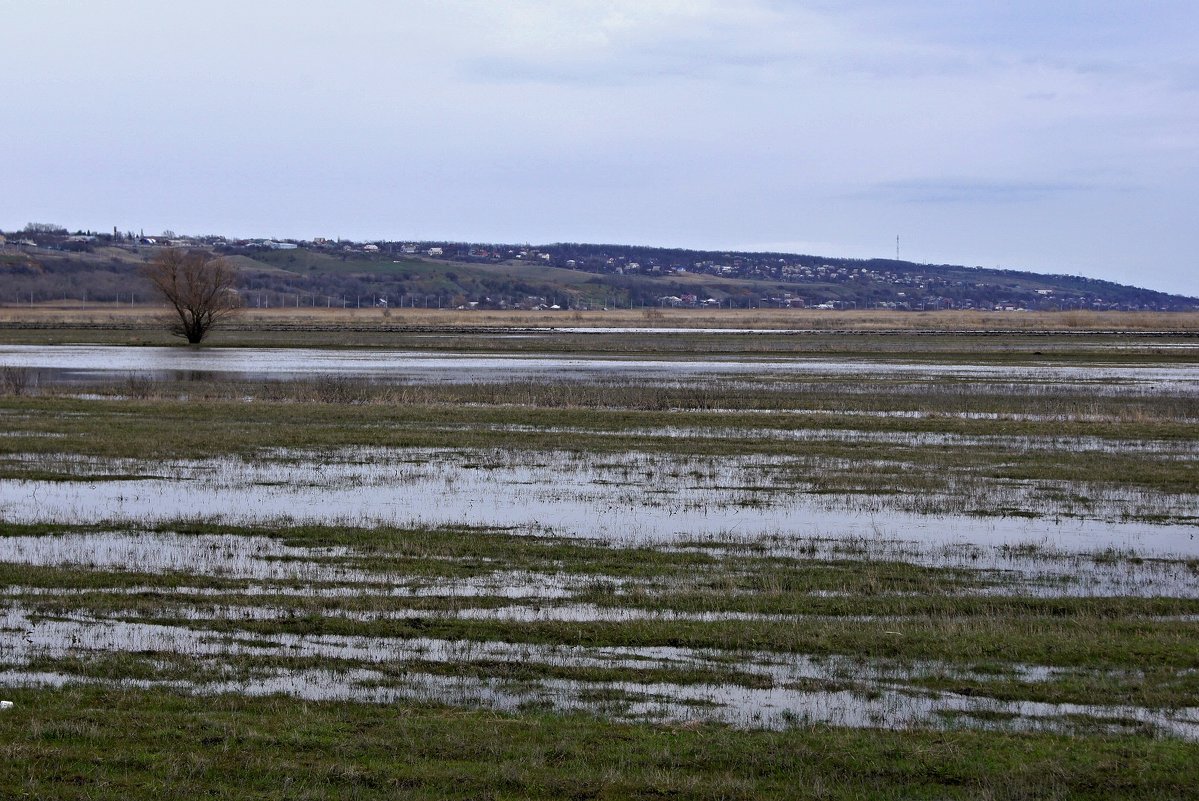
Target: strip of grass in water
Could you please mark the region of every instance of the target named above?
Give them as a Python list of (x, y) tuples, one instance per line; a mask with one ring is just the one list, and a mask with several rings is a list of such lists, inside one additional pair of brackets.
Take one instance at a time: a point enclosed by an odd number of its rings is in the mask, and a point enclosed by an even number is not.
[(202, 382), (162, 380), (133, 374), (117, 381), (77, 387), (49, 386), (32, 393), (42, 398), (85, 395), (111, 402), (128, 399), (173, 401), (185, 397), (191, 402), (267, 401), (306, 404), (345, 404), (350, 405), (566, 408), (643, 411), (798, 412), (811, 411), (866, 416), (998, 418), (1044, 417), (1065, 421), (1075, 419), (1115, 422), (1193, 420), (1199, 416), (1199, 401), (1182, 389), (1159, 389), (1143, 392), (1097, 393), (1093, 387), (1027, 375), (1019, 377), (937, 375), (935, 383), (926, 376), (894, 374), (861, 376), (833, 374), (814, 377), (755, 372), (685, 384), (623, 380), (599, 382), (532, 380), (517, 382), (408, 383), (398, 384), (332, 374), (281, 381), (211, 380)]
[[(396, 663), (367, 662), (337, 658), (231, 653), (203, 658), (159, 650), (149, 652), (88, 654), (53, 658), (41, 656), (10, 666), (21, 670), (83, 677), (113, 683), (132, 681), (182, 681), (194, 685), (221, 682), (252, 682), (258, 677), (294, 670), (318, 669), (332, 671), (367, 669), (382, 675), (375, 685), (403, 684), (411, 673), (430, 674), (512, 682), (537, 682), (556, 679), (594, 683), (651, 683), (729, 685), (763, 688), (774, 686), (768, 675), (738, 669), (735, 660), (724, 669), (680, 664), (676, 667), (612, 667), (541, 663), (537, 661), (466, 658), (446, 662), (414, 659)], [(1001, 700), (1061, 704), (1121, 704), (1156, 709), (1174, 709), (1193, 705), (1199, 690), (1199, 674), (1192, 670), (1174, 670), (1163, 667), (1119, 671), (1075, 668), (1035, 681), (1023, 680), (1002, 662), (991, 662), (992, 674), (981, 677), (972, 664), (960, 670), (903, 678), (904, 686)], [(853, 660), (840, 667), (831, 666), (828, 678), (805, 680), (803, 689), (875, 691), (875, 681), (865, 681), (849, 667)], [(239, 637), (237, 643), (268, 648), (279, 645), (267, 635), (256, 640)], [(902, 661), (891, 663), (903, 674)]]
[[(541, 539), (492, 530), (351, 529), (322, 527), (224, 529), (203, 524), (163, 524), (161, 531), (277, 537), (296, 547), (356, 546), (380, 558), (390, 579), (440, 577), (443, 565), (462, 559), (481, 577), (518, 566), (526, 570), (570, 570), (581, 583), (571, 603), (696, 613), (742, 612), (796, 616), (792, 621), (669, 620), (652, 617), (615, 622), (469, 620), (453, 617), (458, 609), (520, 604), (502, 597), (397, 599), (378, 594), (325, 597), (271, 593), (264, 583), (191, 574), (154, 575), (71, 567), (55, 568), (0, 564), (0, 584), (70, 589), (72, 593), (23, 596), (20, 603), (36, 616), (88, 613), (231, 633), (240, 632), (412, 637), (593, 646), (675, 646), (838, 655), (866, 659), (946, 660), (963, 664), (982, 660), (1101, 669), (1138, 670), (1149, 664), (1183, 672), (1199, 668), (1199, 627), (1194, 622), (1154, 620), (1159, 616), (1195, 615), (1199, 600), (1186, 598), (1039, 598), (1018, 596), (973, 597), (951, 594), (953, 589), (988, 583), (970, 571), (923, 568), (896, 562), (846, 559), (823, 560), (615, 547), (568, 539)], [(204, 610), (218, 607), (273, 608), (278, 616), (269, 620), (207, 619)], [(1188, 690), (1155, 680), (1120, 691), (1127, 697), (1176, 698)], [(0, 534), (45, 536), (99, 527), (5, 524)], [(390, 553), (406, 553), (410, 574), (394, 574)], [(380, 620), (355, 620), (355, 614), (401, 611), (408, 613)], [(1090, 698), (1067, 687), (1056, 690), (1060, 697)], [(279, 584), (299, 589), (323, 586), (295, 582)], [(838, 595), (819, 594), (831, 587), (841, 588)]]
[[(355, 583), (365, 590), (443, 581), (478, 579), (557, 575), (566, 583), (572, 602), (611, 607), (696, 613), (725, 612), (812, 615), (1046, 616), (1110, 618), (1196, 614), (1199, 600), (1185, 597), (1034, 597), (1005, 571), (922, 566), (885, 553), (821, 557), (757, 555), (752, 552), (612, 546), (602, 542), (556, 537), (527, 536), (491, 528), (357, 528), (330, 526), (236, 527), (185, 521), (162, 523), (144, 530), (151, 533), (274, 538), (296, 549), (312, 549), (313, 556), (296, 555), (290, 559), (320, 566), (352, 567), (362, 575)], [(214, 576), (200, 562), (191, 570), (160, 574), (78, 566), (29, 566), (0, 563), (0, 584), (77, 590), (199, 588), (235, 597), (251, 589), (270, 597), (269, 588), (336, 588), (345, 582), (290, 579), (265, 582)], [(271, 602), (293, 606), (323, 604), (328, 608), (371, 609), (398, 602), (381, 595), (326, 599), (279, 596)], [(0, 523), (0, 536), (50, 536), (69, 533), (104, 535), (105, 527)], [(1091, 569), (1090, 561), (1066, 565), (1081, 575)], [(322, 550), (346, 548), (349, 555), (327, 556)], [(1052, 564), (1054, 554), (1027, 553)], [(1107, 554), (1107, 561), (1136, 557)], [(125, 530), (135, 538), (139, 529)]]
[[(365, 669), (381, 675), (371, 686), (405, 685), (410, 674), (426, 674), (520, 683), (562, 680), (602, 684), (623, 684), (727, 685), (766, 689), (775, 686), (769, 675), (739, 669), (733, 660), (724, 668), (680, 664), (672, 667), (614, 667), (519, 660), (465, 658), (448, 661), (430, 661), (417, 658), (393, 663), (322, 657), (237, 653), (198, 658), (193, 655), (157, 650), (137, 653), (99, 653), (57, 657), (39, 656), (3, 667), (121, 684), (129, 681), (182, 682), (194, 686), (224, 682), (252, 683), (259, 678), (299, 670), (347, 671)], [(902, 661), (879, 666), (884, 675), (894, 669), (903, 686), (1006, 701), (1090, 705), (1125, 705), (1156, 709), (1175, 709), (1192, 706), (1199, 693), (1199, 674), (1192, 670), (1179, 671), (1161, 667), (1122, 671), (1081, 669), (1061, 670), (1049, 677), (1030, 682), (1008, 672), (1016, 668), (993, 662), (994, 674), (980, 676), (971, 664), (962, 669), (905, 676)], [(864, 679), (852, 666), (858, 663), (852, 661), (830, 665), (828, 677), (805, 679), (799, 685), (787, 684), (785, 688), (812, 691), (856, 691), (867, 695), (877, 691), (877, 679)], [(236, 638), (238, 644), (265, 648), (282, 647), (268, 636), (256, 639)]]
[(1199, 746), (1175, 740), (1101, 735), (1084, 737), (968, 731), (882, 731), (807, 726), (781, 732), (741, 731), (717, 725), (616, 725), (585, 715), (501, 714), (410, 703), (386, 705), (304, 702), (288, 698), (192, 697), (167, 692), (69, 687), (55, 690), (16, 689), (5, 693), (17, 706), (0, 714), (0, 795), (6, 797), (122, 799), (267, 798), (638, 798), (749, 799), (809, 797), (835, 799), (942, 798), (1185, 799), (1199, 786)]
[(865, 582), (844, 581), (843, 576), (835, 575), (828, 581), (832, 587), (842, 580), (837, 596), (813, 595), (806, 591), (756, 593), (749, 591), (732, 594), (722, 591), (695, 593), (667, 591), (660, 592), (631, 590), (616, 594), (604, 588), (585, 589), (574, 596), (575, 601), (614, 608), (639, 609), (646, 611), (669, 610), (697, 614), (729, 612), (749, 614), (844, 617), (849, 619), (873, 616), (882, 618), (925, 617), (932, 621), (947, 618), (975, 618), (986, 619), (1008, 617), (1113, 620), (1199, 614), (1199, 599), (1157, 596), (1144, 598), (1124, 596), (1043, 597), (1022, 595), (1015, 589), (1010, 595), (998, 594), (983, 596), (937, 594), (934, 586), (931, 594), (895, 595), (872, 584), (867, 565)]
[(1114, 704), (1156, 709), (1176, 709), (1193, 706), (1199, 695), (1199, 675), (1194, 671), (1177, 671), (1148, 666), (1144, 671), (1125, 672), (1083, 671), (1066, 672), (1044, 681), (1022, 681), (1009, 677), (991, 677), (986, 680), (948, 675), (916, 678), (904, 681), (906, 685), (968, 696), (982, 696), (1003, 701), (1021, 701), (1057, 704)]
[(1018, 663), (1068, 667), (1135, 669), (1147, 664), (1182, 670), (1199, 669), (1199, 623), (1191, 622), (1042, 617), (948, 618), (901, 622), (798, 619), (792, 622), (756, 621), (669, 621), (646, 619), (619, 622), (569, 621), (486, 621), (430, 615), (394, 619), (361, 621), (314, 614), (302, 617), (267, 620), (195, 620), (190, 616), (129, 617), (136, 621), (223, 632), (244, 631), (265, 635), (279, 634), (442, 639), (600, 647), (675, 647), (737, 651), (768, 651), (822, 655), (859, 655), (867, 659), (944, 660), (964, 663), (982, 660), (1004, 660)]
[[(718, 555), (709, 552), (614, 546), (583, 540), (516, 535), (491, 529), (458, 529), (348, 528), (324, 526), (270, 527), (234, 527), (192, 523), (163, 523), (150, 530), (170, 533), (274, 537), (293, 548), (352, 548), (349, 556), (297, 556), (291, 558), (315, 564), (348, 568), (379, 576), (380, 582), (418, 577), (456, 579), (490, 576), (500, 571), (565, 574), (582, 582), (591, 577), (602, 583), (591, 592), (596, 600), (637, 605), (638, 593), (627, 598), (613, 595), (611, 579), (683, 581), (697, 590), (765, 596), (796, 596), (825, 591), (853, 591), (866, 595), (919, 591), (941, 594), (995, 586), (998, 578), (983, 571), (927, 567), (891, 560), (850, 559), (822, 560), (770, 556)], [(47, 536), (75, 531), (89, 531), (88, 527), (0, 524), (0, 536)], [(43, 568), (31, 569), (28, 584), (53, 580), (54, 573)], [(135, 586), (141, 574), (122, 574), (120, 586)], [(704, 610), (706, 601), (697, 598), (678, 608)], [(19, 573), (8, 567), (12, 583), (23, 583)], [(148, 586), (164, 586), (163, 578), (146, 580)], [(185, 583), (178, 573), (164, 585)], [(217, 580), (216, 586), (238, 587), (242, 585)], [(65, 568), (72, 572), (64, 578), (76, 582), (75, 569)], [(198, 574), (196, 581), (215, 580)], [(7, 567), (0, 563), (0, 579)]]
[[(191, 655), (156, 651), (137, 653), (110, 653), (61, 657), (36, 657), (18, 666), (21, 670), (92, 679), (113, 683), (129, 681), (185, 682), (191, 685), (224, 682), (252, 682), (259, 677), (299, 670), (347, 671), (365, 668), (381, 675), (373, 686), (402, 685), (409, 674), (427, 674), (521, 683), (561, 680), (595, 683), (667, 683), (685, 685), (705, 684), (765, 688), (773, 686), (770, 677), (729, 667), (725, 669), (708, 669), (691, 666), (643, 668), (565, 665), (524, 660), (464, 659), (451, 661), (409, 660), (399, 663), (368, 662), (320, 657), (275, 656), (255, 654), (228, 654), (217, 657), (197, 658)], [(269, 647), (271, 641), (267, 638), (261, 644)]]
[(204, 589), (226, 592), (242, 591), (252, 583), (246, 580), (231, 579), (199, 573), (181, 572), (154, 573), (117, 570), (97, 570), (80, 567), (52, 567), (0, 562), (0, 587), (20, 588), (61, 589), (76, 591), (99, 590), (129, 590), (140, 589), (168, 591), (180, 587)]
[[(104, 458), (193, 458), (238, 455), (261, 459), (263, 450), (282, 449), (303, 453), (354, 447), (488, 449), (522, 452), (619, 453), (634, 451), (672, 454), (686, 458), (757, 455), (801, 460), (792, 475), (773, 469), (763, 489), (824, 492), (913, 493), (944, 506), (927, 476), (954, 477), (970, 485), (956, 488), (962, 512), (986, 509), (968, 501), (979, 482), (1050, 481), (1190, 494), (1199, 483), (1199, 462), (1165, 457), (1155, 453), (1106, 453), (1098, 460), (1093, 453), (1071, 451), (1068, 440), (1061, 448), (1028, 450), (1017, 442), (1009, 448), (996, 444), (981, 448), (970, 444), (912, 448), (908, 443), (861, 442), (815, 436), (800, 442), (768, 437), (724, 437), (705, 434), (706, 427), (720, 427), (963, 434), (997, 438), (1086, 436), (1152, 440), (1195, 440), (1198, 428), (1185, 422), (1111, 424), (1058, 422), (880, 418), (573, 409), (471, 408), (469, 424), (463, 424), (463, 407), (351, 406), (329, 404), (178, 402), (126, 402), (118, 405), (65, 399), (0, 400), (0, 404), (37, 403), (37, 413), (21, 424), (31, 432), (56, 434), (52, 437), (0, 438), (0, 453), (73, 453)], [(1, 477), (62, 480), (70, 470), (12, 461), (0, 465)], [(688, 436), (653, 434), (655, 427), (666, 427)], [(1073, 503), (1083, 509), (1089, 501), (1084, 491)], [(872, 468), (859, 465), (867, 448)], [(888, 461), (905, 469), (887, 468)]]
[[(1089, 437), (1155, 440), (1187, 440), (1195, 438), (1197, 425), (1188, 419), (1135, 421), (980, 419), (945, 416), (922, 417), (846, 416), (779, 411), (703, 411), (492, 406), (456, 403), (436, 404), (360, 404), (175, 400), (113, 402), (72, 398), (2, 398), (0, 411), (16, 415), (15, 432), (48, 435), (22, 438), (20, 451), (0, 439), (5, 452), (76, 452), (100, 456), (143, 458), (153, 456), (189, 458), (233, 454), (256, 454), (264, 448), (314, 449), (359, 446), (397, 447), (425, 442), (436, 446), (456, 438), (458, 448), (482, 447), (485, 442), (512, 440), (520, 450), (541, 450), (546, 443), (579, 437), (615, 442), (618, 447), (600, 448), (599, 452), (625, 449), (620, 433), (632, 428), (631, 439), (648, 442), (643, 449), (685, 453), (720, 453), (725, 440), (703, 436), (703, 429), (747, 428), (953, 434), (964, 436), (1023, 436), (1041, 438)], [(791, 443), (758, 438), (735, 443), (737, 453), (772, 453)], [(644, 432), (658, 428), (697, 429), (690, 436), (647, 436)], [(587, 428), (604, 433), (602, 437), (588, 436)], [(470, 407), (469, 418), (463, 418), (463, 405)]]
[(253, 677), (255, 665), (248, 662), (244, 665), (222, 664), (212, 660), (197, 659), (193, 656), (165, 651), (84, 654), (55, 658), (39, 655), (13, 667), (22, 671), (88, 679), (115, 684), (140, 681), (155, 682), (185, 682), (190, 684), (213, 683), (243, 677)]
[[(416, 660), (394, 665), (371, 664), (370, 668), (402, 685), (406, 674), (415, 673), (514, 682), (536, 683), (547, 680), (562, 680), (595, 683), (636, 683), (641, 684), (664, 683), (687, 685), (701, 684), (728, 685), (757, 688), (768, 688), (774, 685), (769, 677), (732, 668), (718, 670), (681, 666), (677, 668), (632, 668), (558, 665), (541, 663), (534, 661), (512, 661), (493, 659), (466, 659), (448, 662)], [(385, 686), (388, 680), (384, 680), (379, 686)]]
[[(1199, 617), (1199, 599), (1158, 597), (1074, 597), (1050, 598), (1019, 596), (962, 597), (930, 595), (853, 594), (831, 597), (781, 593), (740, 595), (631, 592), (620, 595), (583, 589), (564, 601), (488, 594), (484, 588), (468, 596), (455, 595), (453, 586), (444, 586), (444, 594), (390, 595), (388, 586), (326, 585), (207, 581), (202, 577), (172, 575), (155, 585), (154, 575), (132, 576), (116, 572), (98, 572), (3, 565), (0, 569), (0, 585), (8, 585), (8, 597), (20, 597), (24, 606), (41, 615), (63, 615), (78, 612), (100, 615), (173, 616), (182, 608), (204, 616), (204, 610), (271, 608), (280, 617), (302, 618), (331, 616), (364, 619), (376, 616), (412, 617), (427, 613), (454, 616), (463, 611), (517, 607), (552, 618), (556, 606), (594, 605), (599, 610), (642, 612), (628, 617), (630, 623), (644, 619), (670, 621), (677, 615), (720, 620), (722, 614), (773, 619), (792, 617), (797, 625), (806, 621), (821, 624), (841, 620), (846, 627), (874, 620), (900, 628), (921, 620), (933, 626), (942, 621), (1042, 620), (1077, 621), (1083, 625), (1102, 627), (1111, 622), (1166, 622), (1161, 619)], [(22, 588), (65, 591), (24, 595)], [(30, 579), (22, 577), (25, 570), (35, 573)], [(438, 584), (421, 586), (436, 591)]]

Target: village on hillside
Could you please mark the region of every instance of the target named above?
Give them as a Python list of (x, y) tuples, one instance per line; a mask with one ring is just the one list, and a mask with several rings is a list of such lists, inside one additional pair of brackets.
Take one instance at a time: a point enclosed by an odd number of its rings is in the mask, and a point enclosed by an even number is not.
[(431, 305), (468, 308), (563, 308), (634, 307), (876, 309), (901, 310), (1056, 310), (1187, 311), (1199, 308), (1199, 300), (1085, 277), (964, 266), (920, 264), (892, 259), (853, 259), (782, 253), (719, 252), (616, 245), (575, 244), (524, 245), (435, 241), (355, 241), (323, 236), (306, 240), (182, 235), (174, 233), (69, 231), (60, 225), (31, 223), (19, 232), (0, 232), (0, 303), (34, 303), (64, 294), (61, 277), (69, 273), (82, 298), (137, 296), (135, 266), (161, 247), (200, 248), (237, 259), (249, 305), (363, 305)]

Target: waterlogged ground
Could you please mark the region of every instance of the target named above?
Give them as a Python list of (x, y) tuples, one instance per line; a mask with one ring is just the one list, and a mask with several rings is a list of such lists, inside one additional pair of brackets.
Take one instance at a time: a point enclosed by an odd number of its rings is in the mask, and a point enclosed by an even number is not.
[[(181, 367), (168, 350), (126, 349), (106, 363), (110, 383), (80, 390), (43, 385), (0, 404), (0, 684), (34, 689), (79, 684), (201, 694), (271, 695), (389, 705), (433, 702), (474, 709), (591, 714), (605, 720), (784, 729), (816, 724), (873, 729), (1045, 731), (1090, 736), (1125, 735), (1199, 740), (1199, 421), (1193, 365), (1120, 366), (833, 363), (816, 359), (710, 362), (443, 358), (373, 353), (188, 352)], [(3, 357), (73, 382), (96, 377), (96, 350), (68, 350), (51, 366), (39, 352), (7, 348)], [(222, 388), (169, 375), (255, 375)]]
[[(666, 544), (698, 537), (776, 535), (784, 539), (811, 537), (888, 539), (925, 545), (998, 545), (1049, 544), (1066, 550), (1133, 549), (1145, 555), (1199, 555), (1193, 522), (1199, 518), (1199, 493), (1153, 491), (1142, 487), (1073, 487), (1064, 482), (984, 479), (965, 471), (914, 491), (894, 478), (919, 466), (909, 461), (828, 459), (804, 455), (687, 457), (675, 454), (634, 452), (600, 456), (574, 452), (362, 447), (319, 452), (268, 450), (254, 456), (188, 460), (101, 459), (59, 454), (13, 454), (1, 463), (48, 479), (0, 479), (0, 516), (14, 522), (88, 523), (98, 521), (147, 523), (199, 518), (237, 525), (280, 523), (501, 526), (613, 542)], [(903, 449), (979, 447), (980, 439), (946, 435), (778, 430), (695, 432), (673, 430), (671, 437), (780, 438), (801, 443), (847, 442), (866, 450), (876, 442)], [(1145, 443), (1075, 440), (1066, 443), (1077, 453), (1144, 450)], [(1153, 459), (1195, 461), (1195, 443), (1165, 443), (1152, 450)], [(1023, 450), (1062, 447), (1064, 443), (1011, 438), (1010, 446)], [(833, 475), (854, 484), (852, 491), (830, 492), (825, 486)], [(664, 436), (664, 431), (622, 430), (621, 436)]]
[[(205, 693), (288, 694), (303, 698), (393, 703), (406, 699), (510, 710), (587, 711), (622, 720), (716, 721), (743, 727), (780, 728), (805, 723), (886, 728), (972, 726), (1063, 731), (1148, 731), (1199, 739), (1199, 710), (1189, 700), (1198, 681), (1193, 668), (1193, 636), (1199, 620), (1199, 580), (1193, 560), (1142, 559), (1131, 553), (1064, 554), (1025, 548), (919, 550), (888, 541), (706, 539), (659, 550), (480, 529), (425, 530), (293, 528), (231, 531), (224, 526), (145, 529), (9, 528), (0, 545), (8, 585), (0, 628), (0, 679), (9, 685), (48, 686), (87, 681)], [(1135, 653), (1151, 644), (1156, 656), (1149, 670)], [(1040, 630), (1038, 642), (1020, 644), (1023, 625)]]

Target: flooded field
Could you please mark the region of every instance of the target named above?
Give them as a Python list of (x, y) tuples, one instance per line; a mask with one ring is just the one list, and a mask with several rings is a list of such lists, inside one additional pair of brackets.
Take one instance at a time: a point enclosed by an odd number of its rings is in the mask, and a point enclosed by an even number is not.
[[(1016, 682), (1035, 685), (1078, 677), (1076, 671), (1020, 666), (998, 675), (939, 663), (894, 664), (881, 660), (868, 665), (835, 657), (817, 658), (773, 653), (665, 648), (589, 647), (408, 637), (403, 638), (273, 634), (269, 637), (233, 628), (216, 635), (201, 628), (133, 622), (79, 615), (45, 621), (15, 606), (0, 621), (0, 630), (23, 632), (23, 641), (6, 650), (1, 680), (43, 684), (77, 681), (79, 677), (57, 672), (29, 670), (29, 666), (88, 655), (86, 661), (129, 652), (140, 654), (163, 678), (136, 681), (140, 686), (163, 684), (203, 692), (286, 693), (310, 700), (342, 700), (392, 703), (401, 699), (426, 699), (515, 711), (532, 704), (563, 711), (596, 710), (618, 719), (712, 720), (739, 726), (779, 727), (816, 723), (856, 727), (932, 725), (947, 720), (1003, 721), (1004, 726), (1034, 729), (1148, 729), (1199, 740), (1199, 708), (1155, 710), (1134, 706), (1013, 701), (926, 689), (921, 685), (953, 680), (980, 684)], [(188, 612), (190, 620), (269, 621), (287, 611), (254, 606), (242, 608), (207, 608)], [(517, 677), (460, 675), (476, 664), (483, 674), (502, 665), (520, 666)], [(629, 674), (624, 680), (554, 678), (574, 672), (581, 674)], [(186, 657), (192, 678), (167, 678), (180, 667), (171, 660)], [(540, 672), (548, 675), (534, 680), (528, 676)], [(247, 669), (230, 668), (245, 661)]]
[(333, 376), (399, 383), (538, 381), (588, 382), (622, 380), (649, 381), (688, 381), (740, 376), (811, 379), (845, 377), (865, 379), (882, 376), (929, 380), (971, 379), (1101, 386), (1113, 385), (1199, 392), (1199, 364), (1055, 364), (1049, 361), (1032, 366), (994, 365), (962, 363), (923, 363), (900, 360), (806, 358), (799, 356), (781, 359), (763, 355), (750, 357), (624, 358), (608, 356), (450, 354), (415, 350), (270, 348), (186, 349), (158, 347), (0, 345), (0, 367), (29, 368), (42, 384), (123, 381), (131, 374), (153, 378), (200, 382), (224, 378), (247, 380), (287, 380), (312, 376)]
[[(1045, 542), (1067, 551), (1130, 549), (1147, 556), (1199, 556), (1193, 523), (1199, 518), (1199, 493), (1163, 493), (1137, 489), (1102, 488), (1081, 496), (1058, 482), (1013, 482), (954, 477), (938, 489), (915, 494), (890, 485), (844, 493), (814, 491), (810, 475), (847, 474), (860, 482), (865, 469), (907, 470), (911, 463), (863, 465), (796, 456), (701, 457), (631, 452), (618, 457), (542, 451), (390, 449), (366, 448), (318, 452), (268, 451), (253, 457), (154, 461), (15, 454), (5, 462), (33, 473), (53, 473), (54, 479), (0, 479), (0, 516), (13, 522), (141, 524), (200, 519), (239, 526), (315, 524), (433, 526), (493, 526), (627, 544), (670, 544), (700, 538), (732, 536), (804, 540), (815, 537), (987, 548)], [(1162, 459), (1194, 459), (1191, 447), (1163, 446)], [(897, 439), (906, 447), (920, 447), (905, 437)], [(851, 439), (868, 447), (872, 436)]]
[(275, 696), (377, 705), (435, 704), (512, 713), (585, 714), (603, 720), (786, 730), (819, 725), (857, 729), (1032, 732), (1199, 740), (1199, 369), (1195, 365), (949, 364), (808, 358), (621, 359), (428, 354), (420, 352), (2, 346), (0, 364), (29, 370), (40, 379), (0, 400), (0, 686), (15, 688), (111, 687), (204, 695)]
[[(50, 686), (82, 681), (170, 687), (194, 692), (287, 693), (302, 698), (387, 703), (409, 698), (516, 711), (530, 705), (562, 711), (587, 710), (617, 719), (718, 721), (738, 726), (777, 728), (810, 723), (895, 728), (959, 725), (1064, 731), (1131, 730), (1199, 739), (1199, 709), (1180, 703), (1139, 704), (1141, 696), (1188, 697), (1194, 670), (1155, 664), (1151, 673), (1110, 653), (1097, 665), (1010, 660), (960, 647), (930, 657), (922, 644), (884, 658), (866, 658), (819, 643), (829, 636), (872, 642), (920, 639), (922, 631), (1004, 627), (970, 604), (1011, 604), (1024, 622), (1044, 619), (1040, 603), (1080, 603), (1075, 618), (1103, 620), (1112, 595), (1122, 596), (1138, 626), (1152, 630), (1193, 630), (1199, 617), (1199, 583), (1194, 560), (1141, 557), (1134, 552), (1059, 553), (1034, 547), (929, 547), (887, 541), (709, 538), (647, 553), (643, 548), (490, 530), (305, 530), (290, 527), (232, 531), (218, 524), (178, 531), (124, 525), (112, 530), (81, 530), (69, 526), (22, 534), (13, 526), (0, 542), (0, 562), (12, 568), (0, 630), (0, 679), (11, 685)], [(1080, 687), (1105, 686), (1120, 702), (1086, 703)], [(829, 577), (819, 568), (848, 562), (862, 574)], [(1046, 630), (1047, 654), (1072, 634)], [(863, 585), (874, 587), (867, 604), (854, 597)], [(664, 645), (678, 638), (696, 640), (692, 648)], [(925, 594), (937, 600), (932, 609), (917, 599)]]

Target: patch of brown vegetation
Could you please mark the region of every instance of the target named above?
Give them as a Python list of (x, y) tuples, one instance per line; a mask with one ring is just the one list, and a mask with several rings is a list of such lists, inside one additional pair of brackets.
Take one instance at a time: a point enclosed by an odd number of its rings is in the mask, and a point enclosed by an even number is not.
[[(1199, 332), (1199, 313), (1143, 312), (1024, 312), (954, 311), (904, 312), (863, 310), (837, 311), (786, 309), (646, 309), (591, 311), (537, 311), (393, 309), (387, 318), (377, 309), (306, 308), (247, 309), (237, 325), (239, 329), (345, 325), (357, 328), (554, 328), (577, 327), (620, 328), (691, 328), (881, 331), (1144, 331)], [(0, 307), (0, 325), (61, 325), (69, 327), (108, 326), (153, 327), (163, 311), (161, 306), (72, 302)]]

